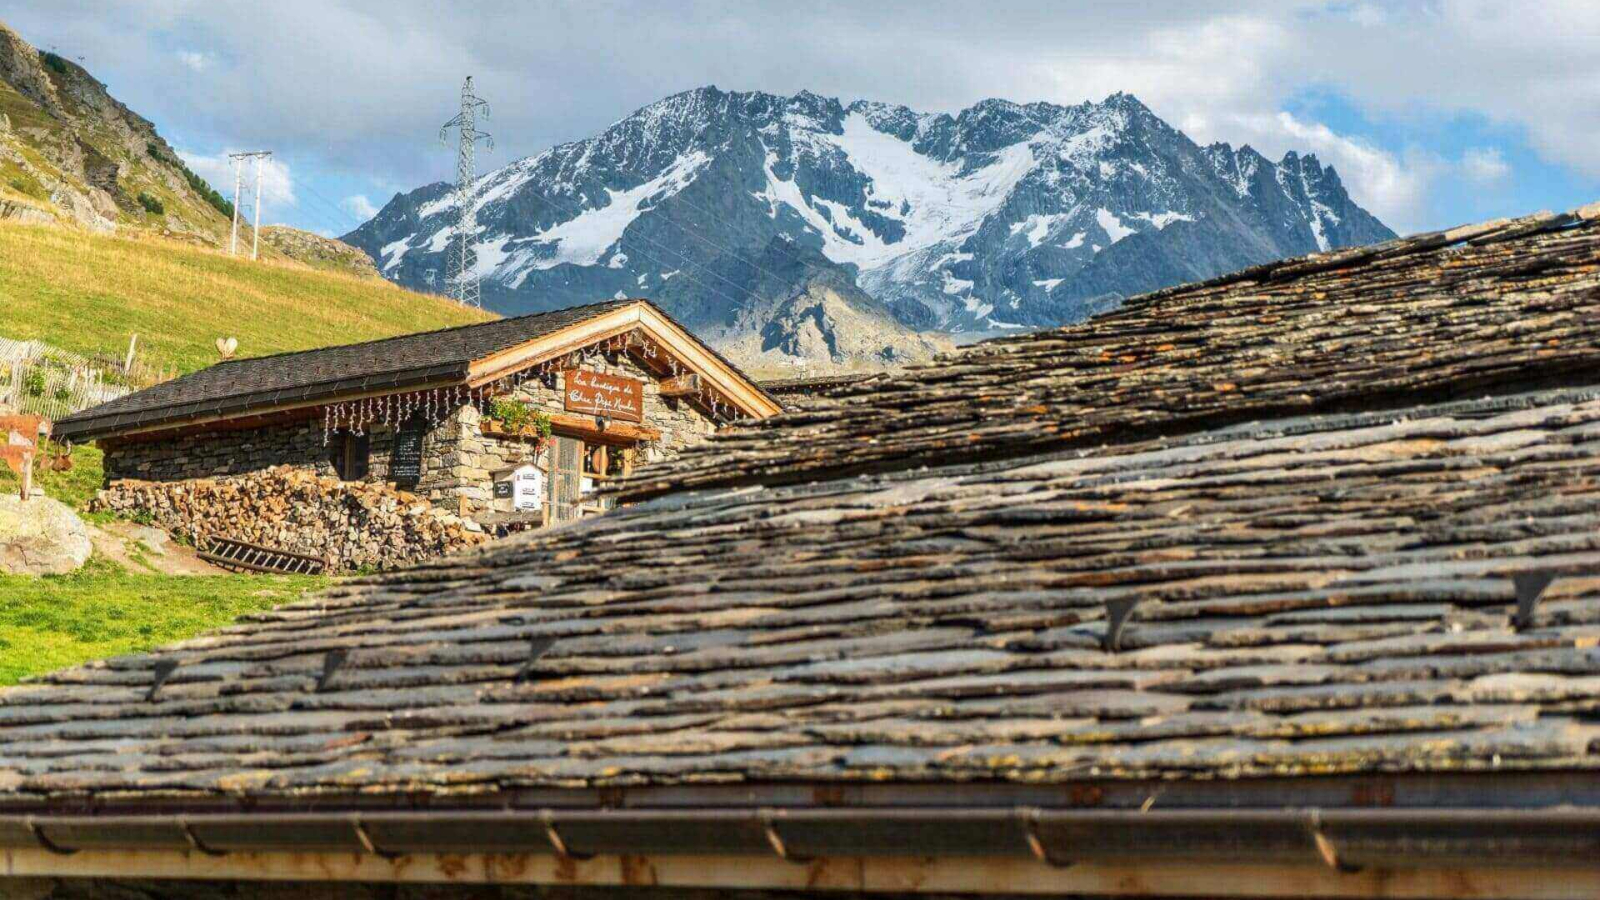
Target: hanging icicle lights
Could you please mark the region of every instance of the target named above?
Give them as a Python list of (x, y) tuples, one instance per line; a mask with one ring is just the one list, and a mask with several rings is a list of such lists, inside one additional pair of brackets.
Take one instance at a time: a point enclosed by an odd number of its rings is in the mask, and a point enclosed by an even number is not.
[[(475, 387), (461, 385), (424, 391), (362, 398), (330, 404), (323, 408), (325, 446), (338, 431), (363, 436), (376, 426), (394, 428), (420, 418), (430, 427), (443, 421), (463, 405), (470, 403), (482, 410), (492, 398), (515, 390), (529, 380), (538, 379), (550, 384), (557, 373), (591, 363), (595, 353), (608, 354), (627, 353), (647, 368), (676, 377), (688, 371), (677, 359), (640, 330), (636, 329), (590, 346)], [(694, 399), (717, 422), (739, 418), (743, 413), (710, 387), (702, 387)]]

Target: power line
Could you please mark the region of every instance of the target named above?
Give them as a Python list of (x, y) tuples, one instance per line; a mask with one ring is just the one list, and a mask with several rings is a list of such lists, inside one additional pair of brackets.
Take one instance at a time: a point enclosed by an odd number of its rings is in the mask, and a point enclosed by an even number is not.
[(451, 294), (458, 302), (475, 307), (481, 307), (481, 288), (476, 272), (476, 252), (472, 242), (476, 228), (473, 204), (476, 142), (482, 139), (487, 150), (493, 150), (493, 136), (477, 130), (477, 119), (480, 114), (486, 119), (490, 116), (487, 103), (473, 93), (472, 77), (467, 75), (462, 86), (460, 112), (440, 128), (440, 143), (446, 143), (450, 127), (458, 128), (459, 136), (456, 193), (458, 217), (448, 257), (447, 276), (451, 283)]

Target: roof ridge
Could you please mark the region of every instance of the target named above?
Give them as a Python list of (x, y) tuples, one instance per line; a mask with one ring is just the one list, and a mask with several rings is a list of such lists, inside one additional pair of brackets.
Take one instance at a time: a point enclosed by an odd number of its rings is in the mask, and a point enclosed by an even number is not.
[(1600, 362), (1600, 202), (1573, 210), (1477, 223), (1359, 248), (1286, 260), (1138, 296), (1116, 310), (1076, 324), (968, 345), (932, 363), (860, 384), (835, 386), (803, 411), (734, 426), (669, 461), (651, 464), (618, 488), (622, 496), (636, 500), (676, 491), (834, 477), (932, 465), (966, 455), (996, 458), (1054, 447), (1083, 447), (1246, 418), (1274, 418), (1370, 401), (1498, 391), (1569, 378)]
[(283, 358), (292, 356), (375, 345), (393, 341), (449, 333), (454, 333), (494, 325), (498, 325), (613, 304), (620, 306), (638, 302), (650, 302), (642, 298), (612, 299), (516, 316), (506, 316), (479, 322), (415, 332), (411, 332), (345, 344), (332, 344), (319, 347), (287, 351), (257, 356), (225, 359), (218, 362), (214, 366)]

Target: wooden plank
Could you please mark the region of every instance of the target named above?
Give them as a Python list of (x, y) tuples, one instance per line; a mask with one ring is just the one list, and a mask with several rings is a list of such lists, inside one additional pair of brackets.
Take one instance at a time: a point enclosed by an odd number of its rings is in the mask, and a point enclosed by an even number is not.
[(1600, 894), (1600, 868), (1592, 866), (1426, 867), (1345, 872), (1320, 864), (1233, 863), (1229, 861), (1084, 863), (1058, 868), (1027, 858), (991, 857), (902, 858), (898, 857), (834, 858), (800, 861), (748, 856), (599, 856), (578, 860), (550, 854), (413, 854), (388, 859), (367, 853), (232, 853), (216, 856), (193, 852), (83, 850), (67, 856), (36, 848), (0, 850), (0, 871), (11, 877), (110, 878), (466, 884), (542, 884), (880, 892), (1068, 895), (1383, 898), (1587, 898)]
[(613, 444), (660, 440), (661, 430), (649, 426), (618, 422), (609, 422), (603, 430), (596, 426), (594, 418), (569, 414), (550, 414), (553, 431), (593, 442)]
[(563, 406), (569, 412), (588, 414), (635, 423), (643, 423), (643, 382), (638, 379), (583, 369), (568, 369), (563, 372)]
[(676, 398), (696, 395), (701, 389), (701, 379), (698, 373), (687, 373), (665, 379), (660, 382), (660, 395), (665, 398)]

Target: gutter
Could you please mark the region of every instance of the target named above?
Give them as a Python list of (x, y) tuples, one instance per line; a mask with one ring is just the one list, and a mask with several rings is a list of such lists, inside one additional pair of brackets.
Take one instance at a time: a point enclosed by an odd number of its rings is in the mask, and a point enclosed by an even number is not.
[(575, 861), (603, 855), (768, 857), (791, 863), (844, 858), (1011, 857), (1060, 868), (1086, 863), (1163, 863), (1181, 859), (1207, 863), (1314, 865), (1339, 873), (1438, 866), (1592, 866), (1600, 857), (1600, 806), (1537, 809), (1439, 808), (1424, 809), (1362, 808), (1055, 809), (1025, 806), (1008, 808), (817, 808), (527, 809), (279, 813), (167, 813), (112, 815), (0, 815), (0, 851), (41, 851), (65, 861), (81, 851), (196, 852), (209, 856), (277, 854), (356, 854), (391, 860), (415, 854), (534, 854)]
[(94, 440), (133, 430), (149, 430), (165, 425), (179, 426), (197, 419), (222, 419), (270, 413), (284, 406), (300, 406), (312, 401), (335, 402), (338, 397), (352, 392), (362, 395), (378, 390), (390, 393), (431, 385), (448, 386), (453, 383), (465, 383), (467, 369), (462, 365), (454, 363), (372, 376), (357, 376), (293, 388), (257, 392), (121, 413), (93, 415), (93, 409), (65, 418), (54, 425), (57, 439)]

